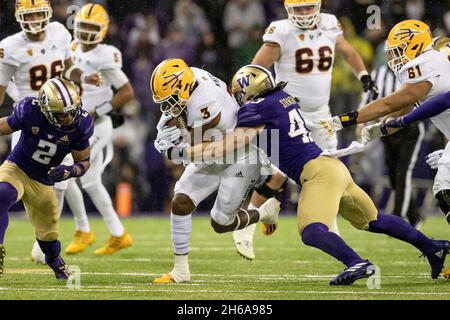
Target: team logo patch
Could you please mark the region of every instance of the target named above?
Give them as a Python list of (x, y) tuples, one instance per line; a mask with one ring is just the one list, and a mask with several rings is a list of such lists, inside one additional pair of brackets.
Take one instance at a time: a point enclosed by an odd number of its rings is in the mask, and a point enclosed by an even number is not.
[(304, 34), (300, 34), (299, 37), (299, 38), (302, 42), (303, 40), (304, 42), (305, 36)]
[(243, 89), (249, 86), (250, 82), (250, 75), (246, 75), (245, 77), (238, 79), (237, 80), (238, 83), (241, 88), (242, 89)]
[(33, 51), (31, 48), (27, 50), (27, 53), (30, 57), (33, 56)]
[(61, 137), (58, 141), (57, 143), (60, 144), (68, 144), (70, 143), (69, 136), (65, 135), (66, 136)]
[(48, 137), (48, 139), (52, 140), (54, 136), (49, 134), (47, 135)]
[(41, 51), (42, 54), (45, 54), (46, 52), (45, 48), (44, 50), (43, 48)]
[(36, 135), (39, 133), (40, 129), (39, 127), (33, 126), (32, 128), (32, 132), (35, 136)]

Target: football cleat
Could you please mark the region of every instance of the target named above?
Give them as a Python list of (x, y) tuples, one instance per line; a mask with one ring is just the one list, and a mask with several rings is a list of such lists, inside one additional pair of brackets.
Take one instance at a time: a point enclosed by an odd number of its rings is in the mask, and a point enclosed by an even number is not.
[(257, 224), (253, 224), (242, 230), (237, 230), (233, 232), (233, 238), (236, 249), (239, 255), (246, 259), (251, 260), (255, 259), (255, 255), (253, 247), (253, 238), (256, 228)]
[(83, 232), (79, 230), (77, 230), (75, 234), (74, 238), (70, 244), (66, 247), (65, 252), (67, 254), (77, 254), (83, 252), (88, 246), (92, 245), (95, 241), (95, 237), (93, 233), (94, 232)]
[(444, 267), (445, 260), (446, 256), (449, 252), (450, 248), (450, 242), (445, 240), (433, 240), (433, 244), (435, 245), (436, 251), (428, 254), (423, 254), (427, 259), (430, 265), (431, 269), (431, 278), (434, 279), (438, 278)]
[(4, 260), (6, 253), (5, 249), (3, 245), (0, 245), (0, 275), (4, 274), (3, 273), (4, 265)]
[(98, 255), (103, 255), (112, 254), (122, 249), (132, 246), (133, 242), (132, 238), (131, 237), (128, 232), (129, 231), (125, 231), (124, 235), (120, 237), (111, 236), (107, 243), (104, 247), (97, 249), (94, 253)]
[(280, 210), (280, 203), (277, 199), (273, 198), (267, 200), (261, 207), (257, 209), (259, 211), (260, 215), (260, 220), (263, 224), (270, 225), (276, 224), (278, 221), (278, 217)]
[(184, 273), (182, 273), (176, 272), (172, 270), (171, 272), (160, 277), (155, 279), (153, 282), (155, 284), (171, 284), (176, 283), (189, 282), (191, 281), (190, 276), (190, 272), (188, 271)]
[(444, 278), (449, 279), (450, 279), (450, 269), (447, 269), (444, 273)]
[(275, 224), (269, 224), (271, 225), (262, 224), (262, 230), (263, 234), (267, 236), (271, 235), (276, 231), (277, 227), (277, 223)]
[(72, 274), (64, 261), (61, 256), (57, 257), (50, 261), (50, 260), (46, 258), (46, 261), (49, 267), (54, 271), (56, 279), (59, 280), (69, 280), (72, 278)]
[(333, 286), (334, 285), (350, 285), (357, 280), (363, 278), (368, 278), (375, 273), (375, 266), (367, 260), (364, 262), (362, 262), (355, 265), (347, 268), (341, 273), (332, 280), (328, 283)]

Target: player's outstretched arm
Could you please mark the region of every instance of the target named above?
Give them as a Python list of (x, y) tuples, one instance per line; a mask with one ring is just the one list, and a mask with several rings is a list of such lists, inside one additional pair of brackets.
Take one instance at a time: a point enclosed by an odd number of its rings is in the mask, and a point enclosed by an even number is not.
[(14, 130), (9, 126), (7, 122), (7, 118), (5, 117), (0, 119), (0, 136), (8, 135), (14, 132)]
[(346, 127), (352, 126), (361, 123), (365, 123), (401, 110), (415, 104), (431, 90), (432, 84), (427, 81), (419, 83), (405, 83), (401, 88), (390, 95), (378, 100), (372, 102), (357, 111), (350, 112), (336, 116), (330, 119), (324, 119), (313, 121), (312, 127), (320, 131), (320, 135), (325, 136), (331, 136), (336, 132)]
[(277, 61), (278, 61), (281, 56), (281, 49), (279, 45), (275, 43), (271, 43), (265, 42), (261, 47), (256, 54), (252, 61), (252, 64), (254, 64), (262, 66), (266, 68), (271, 68), (273, 64)]

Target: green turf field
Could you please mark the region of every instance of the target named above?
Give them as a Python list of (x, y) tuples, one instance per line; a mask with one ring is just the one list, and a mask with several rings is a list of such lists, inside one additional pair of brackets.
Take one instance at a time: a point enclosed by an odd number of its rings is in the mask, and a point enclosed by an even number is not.
[[(236, 254), (230, 234), (218, 235), (213, 232), (206, 217), (194, 218), (191, 242), (190, 264), (192, 283), (173, 285), (152, 285), (153, 278), (172, 269), (172, 261), (169, 220), (162, 218), (137, 218), (124, 221), (134, 239), (134, 246), (112, 256), (96, 257), (92, 252), (107, 240), (106, 228), (101, 219), (92, 219), (92, 226), (98, 241), (84, 253), (77, 256), (65, 256), (68, 265), (77, 265), (81, 270), (81, 289), (69, 290), (64, 283), (57, 282), (48, 267), (35, 265), (30, 260), (30, 252), (33, 241), (30, 224), (27, 220), (11, 219), (5, 242), (7, 253), (4, 275), (0, 279), (0, 300), (9, 299), (214, 299), (283, 299), (450, 299), (450, 281), (445, 279), (432, 280), (429, 275), (429, 267), (426, 259), (418, 259), (419, 253), (415, 248), (382, 235), (371, 234), (353, 229), (345, 220), (339, 220), (342, 235), (356, 251), (379, 266), (381, 270), (381, 288), (369, 290), (364, 279), (346, 287), (330, 287), (328, 283), (330, 279), (343, 270), (343, 266), (321, 252), (301, 244), (296, 232), (294, 217), (283, 217), (276, 233), (268, 238), (258, 232), (255, 243), (256, 260), (246, 261)], [(441, 216), (428, 219), (422, 230), (433, 238), (449, 238), (449, 228)], [(73, 225), (71, 220), (63, 219), (61, 226), (61, 239), (64, 247), (71, 240)]]

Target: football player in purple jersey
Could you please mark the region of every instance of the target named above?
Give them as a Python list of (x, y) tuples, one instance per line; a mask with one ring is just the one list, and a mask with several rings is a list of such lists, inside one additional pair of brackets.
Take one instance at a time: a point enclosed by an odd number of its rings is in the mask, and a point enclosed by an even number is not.
[[(33, 227), (35, 235), (40, 247), (44, 253), (46, 262), (55, 273), (57, 279), (65, 280), (71, 277), (70, 271), (60, 255), (61, 245), (58, 240), (59, 230), (59, 206), (53, 187), (55, 183), (74, 177), (83, 176), (90, 167), (90, 150), (89, 139), (92, 135), (94, 126), (93, 120), (88, 113), (82, 110), (81, 99), (74, 86), (69, 81), (55, 78), (47, 81), (41, 88), (37, 99), (31, 97), (25, 98), (18, 102), (12, 114), (8, 117), (0, 119), (0, 135), (6, 135), (21, 130), (20, 140), (6, 160), (0, 167), (0, 273), (2, 273), (5, 254), (4, 238), (8, 223), (8, 212), (12, 205), (22, 200)], [(64, 166), (60, 165), (65, 156), (71, 152), (75, 164), (71, 166)]]

